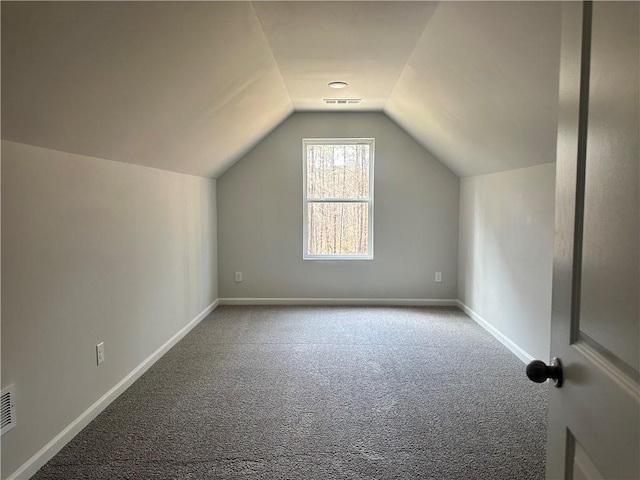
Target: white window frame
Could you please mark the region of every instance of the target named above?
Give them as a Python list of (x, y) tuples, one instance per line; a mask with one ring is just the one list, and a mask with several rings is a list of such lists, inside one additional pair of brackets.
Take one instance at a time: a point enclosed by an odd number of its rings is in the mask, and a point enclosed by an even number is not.
[[(375, 138), (303, 138), (302, 143), (303, 157), (303, 260), (373, 260), (374, 256), (374, 174)], [(331, 198), (315, 199), (309, 200), (307, 197), (307, 145), (356, 145), (358, 144), (367, 144), (370, 146), (369, 171), (369, 196), (365, 198), (349, 199)], [(308, 203), (322, 203), (324, 202), (331, 203), (362, 203), (366, 202), (368, 205), (368, 229), (367, 244), (368, 250), (366, 254), (310, 254), (308, 251)]]

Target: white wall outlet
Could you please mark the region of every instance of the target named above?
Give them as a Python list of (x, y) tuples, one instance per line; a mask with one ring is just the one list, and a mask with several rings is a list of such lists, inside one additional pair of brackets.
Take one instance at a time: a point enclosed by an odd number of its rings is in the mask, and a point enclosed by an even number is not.
[(237, 271), (236, 273), (235, 271), (235, 282), (242, 282), (242, 273), (241, 271)]
[(442, 272), (435, 272), (435, 282), (439, 283), (442, 282)]
[(104, 342), (102, 342), (96, 345), (96, 353), (97, 365), (99, 365), (104, 362), (105, 359)]

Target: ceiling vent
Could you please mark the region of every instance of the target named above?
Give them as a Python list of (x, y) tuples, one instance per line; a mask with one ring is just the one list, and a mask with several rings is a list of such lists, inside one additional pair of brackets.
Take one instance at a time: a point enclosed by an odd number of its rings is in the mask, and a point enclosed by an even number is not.
[(1, 414), (1, 426), (0, 435), (4, 435), (8, 431), (16, 425), (15, 404), (15, 385), (10, 385), (10, 386), (2, 390), (0, 394)]
[(360, 103), (361, 99), (324, 99), (325, 104), (356, 104)]

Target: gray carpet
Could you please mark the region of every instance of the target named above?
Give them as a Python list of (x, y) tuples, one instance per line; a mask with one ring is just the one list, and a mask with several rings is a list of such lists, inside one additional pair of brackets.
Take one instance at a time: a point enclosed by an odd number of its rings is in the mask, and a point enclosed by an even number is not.
[(102, 413), (33, 477), (37, 480), (54, 479), (440, 479), (544, 479), (547, 387), (526, 380), (524, 364), (459, 310), (444, 308), (271, 307), (219, 307)]

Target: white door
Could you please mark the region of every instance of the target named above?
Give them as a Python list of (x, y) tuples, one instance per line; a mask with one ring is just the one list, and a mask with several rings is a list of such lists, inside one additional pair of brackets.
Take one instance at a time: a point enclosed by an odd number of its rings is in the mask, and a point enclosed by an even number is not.
[(563, 14), (557, 178), (557, 194), (551, 354), (562, 361), (564, 384), (559, 388), (550, 385), (547, 464), (547, 477), (551, 479), (640, 479), (640, 305), (640, 229), (639, 165), (640, 161), (640, 4), (636, 2), (565, 2)]

